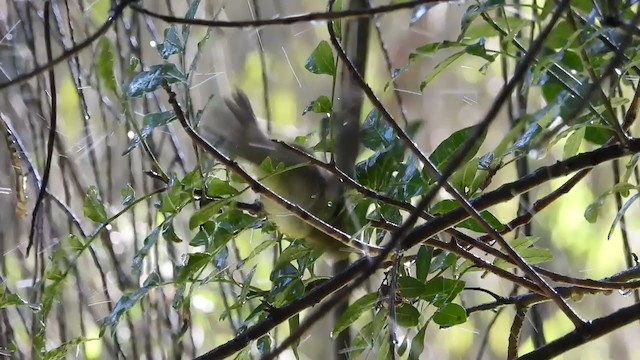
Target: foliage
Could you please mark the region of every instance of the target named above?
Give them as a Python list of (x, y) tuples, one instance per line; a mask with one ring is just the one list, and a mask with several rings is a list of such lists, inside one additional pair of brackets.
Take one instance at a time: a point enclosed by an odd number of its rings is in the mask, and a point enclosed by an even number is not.
[[(536, 52), (509, 95), (495, 105), (500, 109), (509, 100), (511, 127), (495, 143), (488, 130), (497, 115), (451, 132), (426, 155), (411, 146), (424, 125), (420, 122), (406, 122), (400, 133), (383, 108), (375, 107), (364, 115), (359, 138), (365, 154), (355, 165), (355, 176), (348, 190), (359, 239), (381, 247), (398, 238), (400, 243), (382, 281), (372, 276), (368, 292), (350, 292), (351, 302), (333, 326), (332, 338), (348, 330), (354, 334), (348, 357), (354, 358), (372, 350), (382, 355), (416, 359), (424, 357), (427, 331), (464, 325), (477, 310), (461, 301), (473, 272), (492, 273), (558, 304), (533, 275), (543, 275), (571, 286), (572, 295), (614, 289), (613, 284), (573, 286), (572, 280), (531, 265), (543, 266), (557, 258), (551, 244), (533, 233), (509, 234), (529, 221), (524, 213), (501, 218), (491, 206), (511, 200), (539, 185), (613, 160), (625, 162), (627, 168), (582, 212), (589, 223), (609, 222), (609, 238), (617, 226), (623, 227), (625, 215), (639, 197), (637, 182), (638, 140), (627, 138), (621, 120), (639, 105), (628, 98), (633, 87), (627, 76), (638, 76), (636, 51), (640, 42), (623, 24), (637, 29), (632, 8), (619, 8), (619, 26), (607, 26), (602, 15), (596, 20), (582, 1), (573, 2), (556, 23), (557, 2), (528, 5), (529, 17), (506, 11), (514, 6), (499, 0), (488, 0), (469, 5), (461, 21), (459, 38), (416, 46), (402, 66), (392, 71), (384, 90), (391, 93), (397, 80), (427, 58), (441, 58), (416, 85), (423, 92), (435, 87), (440, 76), (460, 62), (471, 64), (481, 77), (494, 76), (503, 65), (510, 71), (504, 82), (508, 84), (514, 68), (522, 65), (529, 51)], [(96, 44), (96, 71), (102, 87), (120, 108), (132, 134), (120, 161), (142, 154), (153, 171), (146, 171), (160, 187), (142, 189), (129, 182), (122, 189), (118, 212), (99, 185), (88, 186), (82, 202), (83, 215), (95, 227), (91, 233), (69, 233), (49, 255), (43, 274), (41, 294), (36, 303), (10, 291), (6, 285), (0, 286), (0, 308), (28, 308), (34, 318), (33, 353), (41, 358), (62, 358), (94, 340), (85, 333), (52, 347), (47, 344), (47, 330), (57, 303), (63, 301), (70, 274), (78, 271), (79, 261), (88, 256), (94, 258), (98, 238), (107, 249), (120, 220), (134, 212), (137, 205), (154, 200), (145, 210), (152, 223), (128, 261), (117, 262), (125, 275), (118, 279), (119, 295), (100, 324), (99, 339), (116, 340), (118, 329), (147, 309), (151, 299), (161, 293), (171, 320), (180, 324), (171, 335), (173, 344), (180, 344), (193, 323), (193, 303), (203, 293), (222, 290), (223, 310), (216, 309), (219, 322), (228, 321), (238, 336), (263, 324), (269, 328), (242, 345), (239, 357), (247, 355), (253, 345), (262, 356), (275, 351), (282, 339), (269, 330), (286, 321), (296, 358), (307, 315), (301, 311), (331, 296), (318, 290), (340, 279), (316, 274), (319, 256), (302, 240), (281, 233), (258, 205), (244, 201), (250, 190), (238, 169), (199, 149), (192, 150), (197, 165), (176, 170), (154, 156), (154, 143), (166, 129), (197, 125), (205, 108), (194, 110), (190, 90), (205, 43), (213, 36), (209, 29), (196, 40), (189, 24), (172, 24), (163, 29), (163, 40), (156, 45), (158, 63), (141, 66), (140, 59), (131, 56), (128, 64), (119, 64), (110, 38), (104, 35)], [(332, 80), (331, 93), (317, 94), (301, 113), (333, 117), (337, 102), (335, 93), (343, 63), (331, 42), (321, 39), (301, 65), (319, 81)], [(165, 101), (165, 86), (181, 94), (178, 102), (186, 117), (168, 106), (142, 114), (141, 124), (132, 116), (140, 99), (155, 96)], [(328, 135), (300, 137), (319, 159), (329, 158)], [(421, 210), (416, 204), (438, 192), (444, 185), (429, 167), (448, 175), (448, 193)], [(494, 293), (486, 287), (482, 290), (497, 297), (485, 310), (512, 303), (523, 309), (534, 303)], [(559, 190), (543, 201), (526, 203), (532, 216), (564, 194)], [(526, 168), (541, 167), (510, 181), (503, 180), (513, 164)], [(288, 170), (269, 159), (260, 168), (269, 175)], [(616, 216), (611, 220), (601, 214), (613, 197), (619, 202)], [(432, 7), (422, 4), (414, 8), (411, 23), (416, 24)], [(529, 160), (560, 153), (558, 163), (546, 166)], [(158, 266), (161, 249), (171, 256), (172, 266), (167, 270)], [(192, 0), (184, 19), (194, 20), (201, 2)], [(362, 265), (342, 285), (374, 270)], [(548, 25), (550, 30), (538, 51), (532, 46)], [(192, 151), (186, 139), (181, 148), (171, 149), (178, 160), (182, 151)], [(329, 26), (341, 30), (346, 20), (334, 20)], [(513, 333), (509, 345), (518, 348), (519, 334)], [(209, 348), (222, 341), (212, 334)], [(603, 88), (600, 78), (608, 78), (610, 89)], [(277, 258), (270, 263), (266, 262), (272, 252)], [(514, 110), (515, 97), (522, 108)], [(473, 206), (478, 215), (466, 213)], [(624, 49), (619, 56), (612, 48)], [(130, 170), (141, 175), (139, 167)]]

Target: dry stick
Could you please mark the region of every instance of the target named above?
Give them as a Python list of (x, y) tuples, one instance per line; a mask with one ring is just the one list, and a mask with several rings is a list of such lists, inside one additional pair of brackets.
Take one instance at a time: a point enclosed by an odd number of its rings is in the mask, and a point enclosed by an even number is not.
[(352, 9), (340, 11), (314, 12), (301, 15), (291, 16), (280, 18), (251, 20), (231, 21), (210, 20), (196, 19), (188, 19), (155, 13), (147, 9), (131, 4), (130, 8), (136, 11), (149, 16), (160, 19), (169, 23), (188, 24), (193, 25), (226, 28), (255, 27), (277, 25), (289, 25), (300, 22), (323, 21), (358, 18), (359, 17), (369, 17), (378, 14), (382, 14), (404, 9), (411, 9), (420, 5), (432, 3), (440, 3), (449, 2), (449, 0), (418, 0), (379, 6), (367, 9)]
[[(544, 42), (570, 2), (569, 0), (562, 0), (557, 6), (547, 25), (542, 30), (516, 68), (512, 77), (501, 89), (491, 107), (483, 119), (475, 128), (470, 141), (465, 142), (462, 148), (450, 162), (454, 164), (460, 162), (479, 137), (487, 130), (490, 124), (496, 117), (500, 109), (515, 88), (518, 82), (524, 78), (531, 64), (535, 61), (535, 57), (542, 48)], [(514, 260), (520, 269), (543, 289), (548, 296), (554, 300), (558, 306), (576, 326), (584, 325), (584, 320), (580, 318), (563, 298), (554, 292), (553, 288), (541, 277), (534, 270), (480, 214), (477, 209), (446, 181), (444, 187), (460, 204), (464, 210), (484, 228)], [(335, 35), (331, 26), (329, 26), (330, 39), (340, 58), (351, 69), (352, 74), (374, 106), (380, 111), (383, 117), (409, 149), (416, 155), (427, 168), (433, 177), (438, 179), (442, 177), (431, 162), (409, 137), (382, 105), (373, 92), (347, 58)]]
[(79, 43), (74, 47), (64, 51), (61, 55), (25, 74), (20, 75), (10, 81), (0, 84), (0, 91), (28, 80), (44, 72), (52, 69), (56, 65), (61, 63), (81, 51), (91, 46), (100, 36), (104, 35), (122, 14), (125, 8), (137, 0), (123, 0), (112, 8), (109, 12), (110, 15), (106, 22), (102, 24), (98, 30), (83, 41)]
[(525, 306), (519, 306), (516, 308), (516, 312), (509, 334), (507, 352), (507, 359), (510, 360), (517, 358), (518, 346), (518, 342), (526, 314), (529, 308)]
[[(51, 102), (50, 113), (50, 121), (47, 145), (47, 155), (41, 183), (34, 208), (32, 214), (32, 219), (30, 228), (29, 239), (26, 251), (26, 255), (28, 258), (30, 250), (33, 245), (36, 225), (38, 217), (39, 210), (43, 203), (49, 182), (53, 154), (57, 128), (57, 93), (55, 81), (55, 72), (52, 66), (49, 70), (49, 81)], [(50, 1), (46, 1), (44, 5), (44, 27), (47, 62), (52, 62), (52, 49), (50, 29)]]
[[(350, 75), (346, 66), (336, 60), (336, 64), (340, 64), (339, 69), (334, 76), (332, 95), (333, 109), (329, 121), (329, 137), (334, 145), (331, 158), (336, 168), (355, 178), (355, 166), (360, 147), (360, 117), (363, 107), (364, 97)], [(339, 21), (342, 25), (342, 38), (345, 42), (347, 54), (359, 71), (365, 75), (370, 47), (370, 17), (361, 17), (352, 21), (347, 20)], [(345, 360), (349, 358), (348, 349), (352, 346), (351, 326), (339, 333), (334, 340), (334, 356), (336, 360)], [(348, 310), (350, 304), (348, 295), (334, 310), (334, 324), (338, 322), (341, 316)], [(367, 10), (371, 8), (367, 0), (349, 0), (346, 10)], [(389, 333), (394, 333), (395, 313), (394, 296), (389, 296)], [(349, 267), (349, 258), (333, 263), (332, 274), (338, 273)], [(395, 350), (395, 341), (390, 341), (389, 351), (393, 354)], [(392, 294), (395, 281), (393, 274), (389, 283)], [(392, 265), (392, 273), (399, 261), (395, 258)]]
[(178, 120), (187, 134), (195, 143), (203, 148), (213, 156), (217, 160), (230, 169), (250, 185), (251, 189), (256, 193), (264, 196), (276, 202), (304, 222), (325, 233), (344, 244), (345, 246), (357, 249), (361, 251), (365, 254), (378, 254), (383, 248), (373, 245), (366, 244), (352, 238), (343, 232), (333, 227), (297, 205), (283, 198), (245, 172), (237, 163), (220, 152), (194, 131), (188, 123), (180, 106), (177, 101), (175, 94), (167, 83), (163, 82), (162, 86), (169, 96), (169, 101)]
[[(504, 305), (516, 304), (528, 306), (550, 300), (536, 293), (529, 293), (527, 294), (518, 295), (507, 297), (499, 297), (494, 301), (474, 306), (466, 309), (467, 314), (480, 311), (493, 310)], [(580, 299), (587, 294), (599, 293), (597, 291), (581, 287), (569, 286), (556, 287), (556, 290), (566, 298)], [(640, 266), (637, 266), (603, 279), (599, 282), (608, 283), (620, 283), (632, 278), (637, 278), (640, 274)], [(632, 289), (634, 287), (630, 286), (616, 290), (621, 290)], [(637, 280), (635, 287), (640, 287)]]

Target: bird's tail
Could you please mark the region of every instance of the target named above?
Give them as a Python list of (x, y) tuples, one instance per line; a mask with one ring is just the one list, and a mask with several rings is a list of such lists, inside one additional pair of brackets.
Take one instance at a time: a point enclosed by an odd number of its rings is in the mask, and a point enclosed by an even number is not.
[(252, 163), (259, 165), (268, 157), (274, 157), (276, 148), (275, 143), (268, 139), (266, 135), (260, 128), (248, 98), (242, 91), (236, 91), (232, 96), (216, 102), (210, 107), (210, 111), (204, 113), (198, 128), (199, 133), (214, 146), (232, 158), (240, 157)]

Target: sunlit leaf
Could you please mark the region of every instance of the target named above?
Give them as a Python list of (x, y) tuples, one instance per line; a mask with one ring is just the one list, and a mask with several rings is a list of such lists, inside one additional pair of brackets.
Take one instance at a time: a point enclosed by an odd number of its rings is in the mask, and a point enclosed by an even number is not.
[(227, 182), (215, 177), (211, 176), (206, 179), (205, 186), (207, 190), (207, 195), (210, 197), (214, 197), (230, 195), (234, 195), (238, 194), (238, 190), (232, 186)]
[(323, 40), (317, 46), (305, 63), (305, 68), (312, 73), (317, 74), (327, 74), (332, 76), (336, 76), (336, 66), (332, 48), (329, 43)]
[(85, 196), (83, 210), (85, 216), (96, 223), (103, 224), (107, 222), (108, 218), (105, 206), (101, 199), (100, 200), (98, 189), (94, 186), (90, 186)]
[(563, 153), (563, 158), (566, 159), (573, 156), (577, 154), (580, 148), (583, 139), (585, 134), (586, 128), (584, 127), (580, 127), (567, 138), (564, 148)]
[(178, 266), (176, 276), (176, 282), (180, 283), (184, 282), (188, 280), (192, 280), (192, 276), (199, 272), (206, 266), (210, 263), (212, 259), (211, 255), (207, 253), (196, 252), (194, 253), (189, 253), (187, 260), (184, 265)]
[(131, 204), (135, 199), (135, 192), (131, 185), (128, 182), (125, 187), (121, 189), (121, 195), (122, 199), (121, 201), (122, 205), (127, 206)]
[(308, 112), (323, 114), (329, 114), (333, 111), (332, 106), (331, 100), (327, 96), (321, 95), (317, 99), (310, 102), (304, 110), (302, 114), (303, 116)]
[(111, 43), (108, 38), (102, 37), (99, 42), (99, 52), (96, 61), (97, 74), (106, 88), (116, 94), (118, 90), (118, 86), (116, 82), (114, 70), (114, 54)]

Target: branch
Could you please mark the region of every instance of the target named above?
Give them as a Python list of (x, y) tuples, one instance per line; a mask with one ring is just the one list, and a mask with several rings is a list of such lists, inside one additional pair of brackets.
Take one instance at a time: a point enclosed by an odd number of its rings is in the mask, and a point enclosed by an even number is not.
[[(504, 305), (509, 305), (514, 304), (520, 306), (528, 306), (549, 300), (537, 293), (527, 293), (529, 294), (516, 295), (504, 298), (499, 298), (494, 301), (474, 306), (466, 309), (468, 315), (475, 312), (495, 309)], [(625, 283), (623, 282), (627, 280), (638, 277), (640, 270), (640, 265), (601, 280), (602, 283), (616, 283), (625, 285), (618, 288), (618, 290), (627, 289), (631, 289), (640, 287), (640, 281)], [(565, 298), (579, 299), (588, 294), (593, 294), (602, 292), (606, 289), (598, 289), (573, 286), (564, 286), (554, 289)], [(610, 288), (605, 291), (610, 291)]]
[[(34, 238), (38, 215), (39, 210), (43, 203), (46, 194), (49, 181), (57, 128), (57, 96), (55, 72), (52, 66), (49, 70), (49, 81), (51, 102), (50, 113), (50, 121), (47, 144), (47, 149), (45, 167), (43, 173), (42, 180), (36, 201), (35, 206), (33, 210), (28, 243), (26, 250), (26, 256), (28, 257), (31, 248), (34, 242)], [(50, 27), (50, 1), (46, 1), (44, 5), (44, 33), (47, 61), (49, 64), (53, 60)]]
[(134, 10), (142, 14), (162, 20), (169, 23), (187, 24), (192, 25), (225, 28), (259, 27), (263, 26), (282, 25), (289, 25), (300, 22), (323, 21), (364, 17), (370, 17), (377, 14), (382, 14), (404, 9), (411, 9), (423, 4), (450, 2), (447, 0), (417, 0), (380, 6), (367, 9), (351, 9), (340, 11), (314, 12), (301, 15), (291, 16), (280, 18), (233, 21), (210, 20), (198, 19), (189, 19), (160, 14), (133, 4), (129, 6)]
[(619, 310), (609, 315), (596, 319), (553, 341), (533, 351), (518, 358), (520, 360), (537, 360), (550, 359), (602, 336), (640, 319), (640, 302)]
[[(485, 194), (471, 201), (471, 205), (476, 209), (481, 211), (500, 203), (508, 201), (520, 194), (548, 181), (565, 176), (577, 171), (594, 167), (602, 163), (640, 152), (640, 138), (629, 139), (628, 146), (618, 145), (611, 145), (576, 155), (563, 161), (559, 161), (552, 165), (541, 167), (527, 176), (513, 182), (504, 184), (494, 191)], [(417, 227), (409, 235), (407, 241), (404, 245), (404, 249), (408, 249), (420, 243), (424, 240), (464, 220), (468, 217), (464, 209), (457, 208)]]

